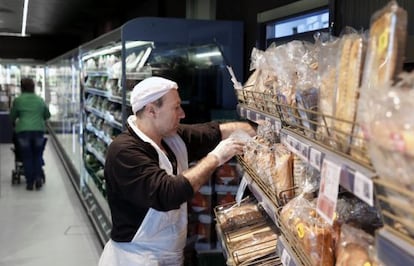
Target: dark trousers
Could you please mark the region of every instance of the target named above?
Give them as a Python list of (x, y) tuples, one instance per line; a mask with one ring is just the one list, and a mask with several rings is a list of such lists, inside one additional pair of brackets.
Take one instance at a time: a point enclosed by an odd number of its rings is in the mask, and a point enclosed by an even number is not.
[(16, 134), (18, 145), (18, 151), (23, 164), (25, 178), (28, 185), (33, 185), (35, 181), (39, 180), (40, 183), (43, 175), (42, 166), (43, 162), (44, 136), (44, 132), (40, 131), (27, 131), (23, 132), (20, 132)]

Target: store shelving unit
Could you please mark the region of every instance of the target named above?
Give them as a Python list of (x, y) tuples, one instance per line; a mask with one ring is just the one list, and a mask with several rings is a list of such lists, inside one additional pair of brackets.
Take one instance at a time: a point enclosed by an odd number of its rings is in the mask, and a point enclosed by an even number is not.
[[(412, 231), (412, 222), (408, 219), (402, 219), (394, 210), (404, 210), (408, 213), (412, 213), (412, 207), (389, 199), (383, 191), (386, 189), (405, 196), (410, 199), (414, 198), (411, 191), (380, 179), (371, 165), (365, 161), (359, 161), (348, 154), (333, 148), (323, 142), (310, 137), (305, 130), (291, 125), (283, 119), (282, 107), (275, 100), (271, 109), (267, 102), (273, 97), (265, 96), (259, 101), (252, 101), (246, 98), (249, 88), (244, 88), (245, 92), (236, 90), (239, 101), (237, 109), (239, 116), (259, 124), (264, 120), (269, 122), (274, 130), (279, 134), (281, 142), (292, 152), (314, 168), (319, 171), (324, 167), (324, 161), (328, 161), (339, 170), (336, 178), (340, 187), (372, 206), (376, 207), (383, 217), (385, 226), (376, 232), (376, 240), (375, 247), (380, 259), (388, 265), (395, 265), (401, 262), (405, 265), (413, 264), (414, 256), (412, 251), (414, 246), (413, 237), (406, 231), (399, 230), (401, 226)], [(308, 255), (299, 244), (300, 239), (291, 233), (287, 225), (282, 222), (280, 211), (283, 204), (283, 196), (277, 195), (268, 188), (250, 166), (240, 157), (239, 160), (246, 171), (244, 179), (250, 191), (261, 204), (276, 225), (280, 228), (281, 234), (278, 241), (277, 252), (283, 265), (313, 265)]]

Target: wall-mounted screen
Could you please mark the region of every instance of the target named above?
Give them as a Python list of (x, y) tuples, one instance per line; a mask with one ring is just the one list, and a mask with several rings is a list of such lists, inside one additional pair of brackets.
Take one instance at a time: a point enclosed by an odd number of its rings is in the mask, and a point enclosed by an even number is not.
[(266, 27), (266, 39), (271, 39), (284, 37), (317, 30), (325, 29), (329, 28), (329, 9), (325, 7), (325, 9), (314, 11), (280, 20), (273, 22), (268, 23)]

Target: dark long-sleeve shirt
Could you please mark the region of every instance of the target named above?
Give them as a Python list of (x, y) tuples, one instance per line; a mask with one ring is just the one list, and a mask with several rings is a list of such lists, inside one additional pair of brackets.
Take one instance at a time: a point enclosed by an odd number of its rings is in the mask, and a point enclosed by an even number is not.
[[(105, 167), (105, 176), (109, 206), (111, 211), (113, 227), (111, 233), (111, 238), (118, 242), (127, 242), (131, 241), (142, 222), (150, 207), (160, 211), (167, 211), (179, 208), (181, 204), (191, 199), (194, 192), (188, 180), (180, 174), (172, 176), (167, 174), (159, 165), (158, 153), (152, 145), (140, 139), (129, 126), (128, 129), (119, 135), (108, 148)], [(186, 145), (189, 161), (195, 161), (200, 159), (213, 149), (221, 140), (221, 135), (218, 122), (212, 122), (203, 124), (187, 125), (180, 125), (178, 132)], [(175, 156), (164, 142), (175, 175), (177, 162)]]

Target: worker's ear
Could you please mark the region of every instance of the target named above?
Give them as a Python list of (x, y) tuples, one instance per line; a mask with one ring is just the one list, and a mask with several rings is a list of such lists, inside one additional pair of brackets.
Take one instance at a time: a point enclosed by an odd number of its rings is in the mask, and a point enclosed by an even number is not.
[(152, 117), (154, 117), (156, 112), (155, 111), (154, 105), (152, 103), (148, 103), (150, 104), (147, 104), (145, 108), (146, 108), (147, 113)]

